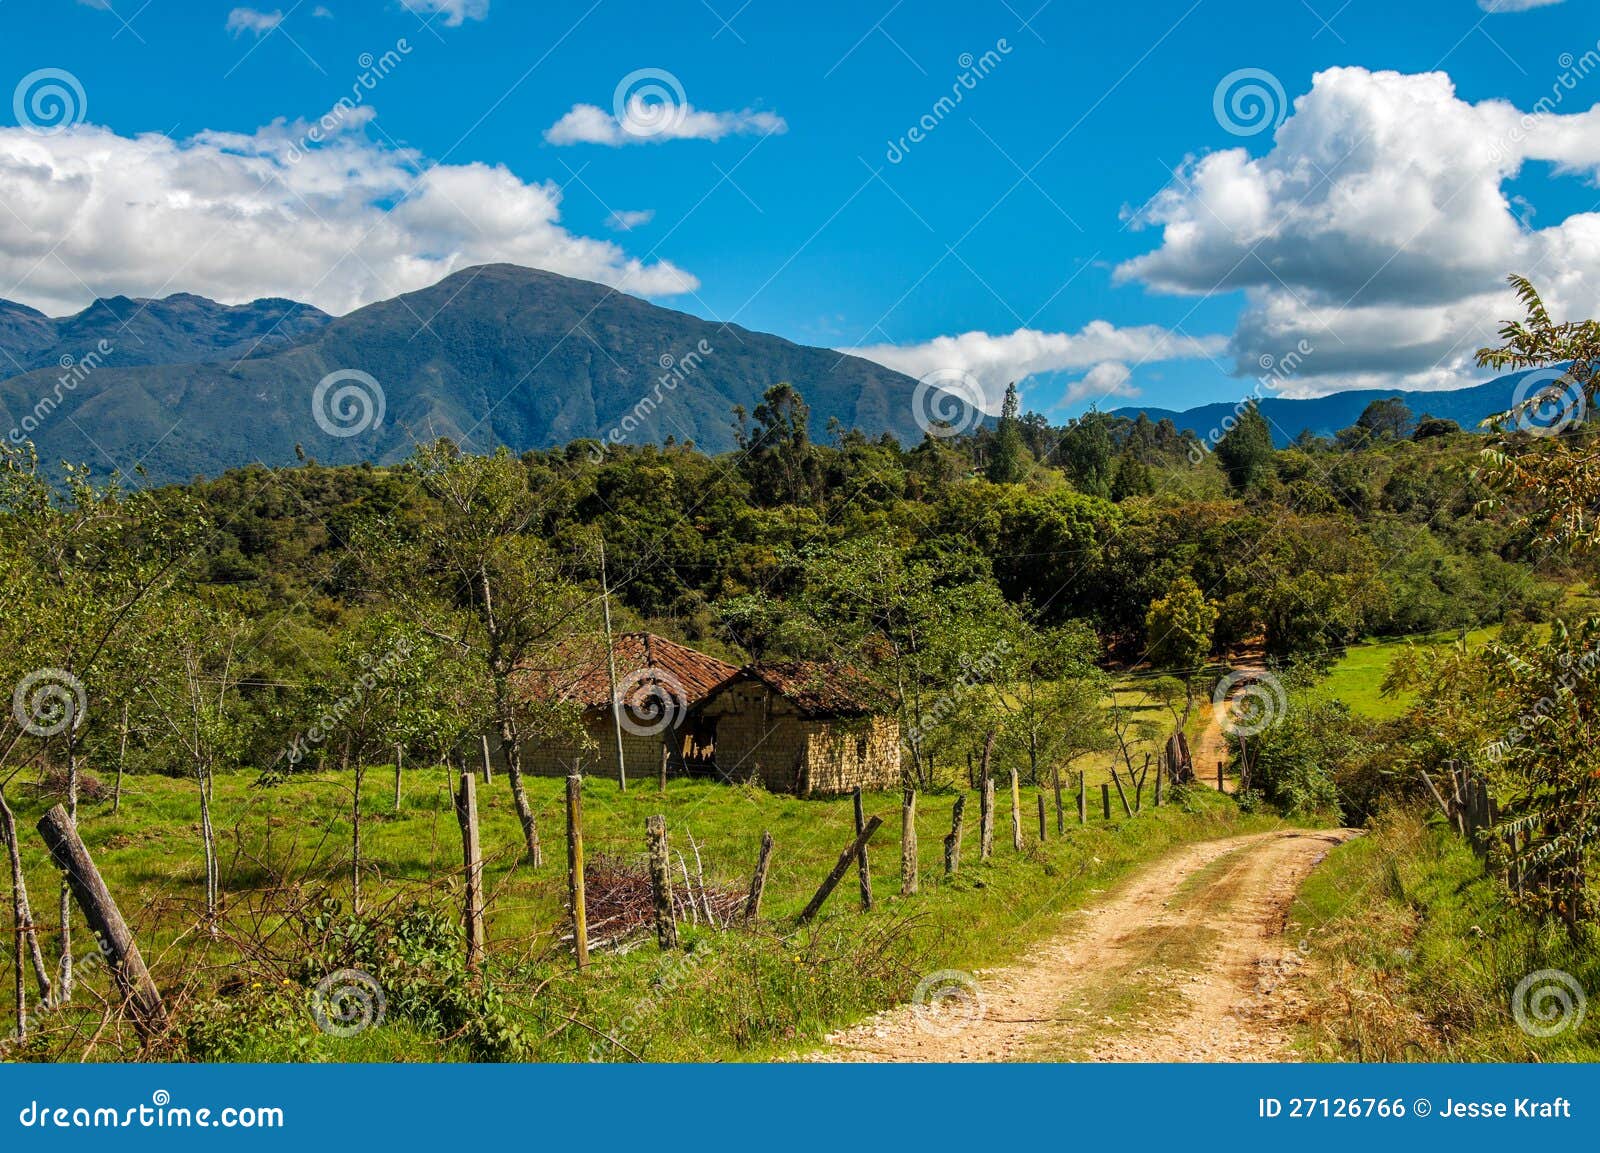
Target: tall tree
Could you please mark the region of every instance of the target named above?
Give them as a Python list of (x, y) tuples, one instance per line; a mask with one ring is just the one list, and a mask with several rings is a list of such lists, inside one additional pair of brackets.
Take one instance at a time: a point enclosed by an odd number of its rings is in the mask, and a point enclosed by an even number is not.
[(1270, 428), (1253, 400), (1240, 411), (1235, 424), (1216, 445), (1215, 454), (1235, 489), (1241, 491), (1248, 489), (1264, 478), (1273, 458), (1273, 442)]
[(1020, 404), (1015, 382), (1007, 385), (993, 448), (986, 472), (989, 480), (996, 483), (1018, 483), (1027, 477), (1030, 466), (1029, 454), (1025, 442), (1020, 417)]

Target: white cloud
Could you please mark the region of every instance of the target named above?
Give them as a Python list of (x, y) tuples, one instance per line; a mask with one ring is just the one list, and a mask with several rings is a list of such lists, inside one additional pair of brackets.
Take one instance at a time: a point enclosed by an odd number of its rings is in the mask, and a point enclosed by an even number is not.
[(591, 104), (576, 104), (544, 133), (545, 140), (556, 145), (587, 143), (615, 146), (686, 139), (718, 140), (731, 135), (761, 135), (780, 134), (787, 131), (787, 122), (776, 114), (748, 109), (740, 111), (712, 112), (699, 110), (687, 103), (648, 101), (638, 96), (631, 96), (620, 116)]
[(1106, 361), (1095, 365), (1079, 380), (1068, 385), (1060, 403), (1062, 407), (1084, 401), (1097, 402), (1117, 397), (1136, 397), (1139, 391), (1131, 382), (1131, 371), (1126, 364), (1118, 361)]
[(1119, 280), (1137, 279), (1160, 291), (1192, 295), (1244, 290), (1247, 302), (1233, 344), (1237, 373), (1256, 377), (1264, 358), (1281, 359), (1304, 342), (1315, 350), (1303, 356), (1285, 390), (1306, 393), (1352, 387), (1453, 387), (1485, 378), (1471, 361), (1477, 347), (1492, 342), (1500, 319), (1520, 314), (1503, 281), (1514, 270), (1534, 277), (1558, 311), (1586, 315), (1600, 313), (1600, 215), (1584, 212), (1530, 231), (1526, 206), (1513, 205), (1504, 186), (1530, 161), (1548, 162), (1561, 174), (1600, 174), (1600, 105), (1583, 112), (1561, 110), (1600, 99), (1600, 54), (1587, 74), (1571, 73), (1536, 113), (1524, 114), (1505, 101), (1463, 102), (1445, 73), (1410, 75), (1341, 67), (1318, 74), (1277, 132), (1271, 151), (1257, 158), (1238, 147), (1188, 161), (1175, 181), (1137, 215), (1137, 223), (1162, 229), (1161, 246), (1118, 267)]
[[(918, 378), (938, 370), (969, 372), (984, 390), (987, 408), (997, 409), (1008, 384), (1036, 375), (1089, 369), (1088, 375), (1068, 388), (1099, 387), (1102, 395), (1132, 395), (1126, 361), (1141, 363), (1213, 356), (1225, 351), (1226, 338), (1220, 336), (1186, 337), (1155, 325), (1121, 328), (1097, 319), (1073, 334), (1021, 329), (1000, 336), (974, 331), (909, 345), (882, 344), (841, 350)], [(1082, 390), (1076, 400), (1092, 395)]]
[(479, 163), (426, 165), (419, 154), (373, 142), (361, 129), (371, 110), (338, 120), (324, 144), (306, 148), (307, 124), (278, 121), (253, 133), (206, 132), (179, 142), (154, 133), (128, 138), (91, 125), (44, 137), (13, 127), (0, 132), (0, 261), (0, 294), (56, 314), (83, 308), (96, 294), (161, 295), (182, 289), (234, 303), (269, 295), (301, 299), (336, 313), (427, 285), (464, 266), (501, 260), (610, 284), (644, 295), (668, 295), (697, 289), (697, 279), (665, 260), (644, 264), (612, 242), (575, 235), (560, 224), (561, 189), (553, 182), (525, 182), (504, 167)]
[(413, 12), (427, 16), (442, 13), (445, 17), (444, 23), (448, 26), (460, 26), (465, 19), (480, 20), (486, 19), (489, 8), (489, 0), (401, 0), (402, 6)]
[(655, 212), (652, 208), (642, 210), (614, 210), (607, 219), (606, 224), (609, 228), (619, 231), (631, 231), (648, 223), (654, 219)]
[(246, 7), (239, 7), (231, 10), (226, 20), (226, 30), (237, 37), (248, 31), (258, 37), (270, 32), (283, 22), (284, 16), (281, 10), (266, 12)]
[(1564, 0), (1477, 0), (1479, 9), (1489, 13), (1509, 13), (1522, 12), (1558, 4)]

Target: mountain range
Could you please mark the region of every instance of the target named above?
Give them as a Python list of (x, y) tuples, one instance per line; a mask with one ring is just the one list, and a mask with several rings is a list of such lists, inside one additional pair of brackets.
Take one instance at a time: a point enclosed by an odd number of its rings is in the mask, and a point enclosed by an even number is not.
[[(184, 293), (160, 299), (104, 298), (72, 317), (53, 318), (20, 304), (0, 300), (0, 437), (34, 441), (43, 460), (86, 462), (98, 473), (142, 467), (151, 482), (179, 481), (252, 463), (291, 464), (300, 453), (328, 464), (398, 461), (420, 440), (450, 435), (477, 451), (504, 444), (520, 451), (594, 437), (635, 444), (675, 437), (714, 452), (734, 447), (736, 405), (752, 411), (769, 385), (789, 381), (806, 397), (818, 435), (831, 419), (873, 435), (889, 431), (906, 444), (918, 441), (912, 378), (867, 360), (659, 307), (605, 286), (508, 264), (466, 268), (431, 286), (336, 317), (284, 298), (230, 306)], [(1348, 392), (1315, 399), (1265, 398), (1259, 404), (1281, 446), (1305, 429), (1325, 436), (1351, 425), (1371, 400), (1397, 395), (1413, 409), (1471, 426), (1508, 407), (1517, 375), (1453, 392)], [(1129, 408), (1207, 436), (1236, 406), (1221, 403), (1181, 411)]]
[(258, 461), (271, 465), (294, 462), (297, 448), (323, 463), (390, 462), (406, 457), (415, 442), (447, 434), (480, 451), (502, 443), (521, 451), (599, 436), (634, 444), (674, 437), (716, 452), (735, 445), (734, 406), (752, 410), (770, 384), (789, 381), (806, 397), (819, 432), (828, 420), (917, 441), (912, 402), (916, 380), (870, 361), (660, 307), (599, 284), (512, 265), (486, 265), (459, 271), (436, 284), (335, 318), (308, 306), (270, 299), (231, 308), (188, 295), (148, 301), (103, 299), (76, 316), (55, 321), (20, 305), (0, 303), (0, 361), (15, 374), (0, 382), (0, 435), (33, 439), (43, 460), (87, 461), (98, 473), (140, 465), (154, 481), (176, 481)]

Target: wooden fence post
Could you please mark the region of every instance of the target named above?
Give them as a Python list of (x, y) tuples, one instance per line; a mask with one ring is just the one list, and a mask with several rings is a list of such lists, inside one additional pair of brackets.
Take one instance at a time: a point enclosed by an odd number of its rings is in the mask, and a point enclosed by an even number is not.
[(1222, 759), (1217, 762), (1217, 789), (1219, 793), (1225, 793), (1224, 770), (1225, 763)]
[(1077, 805), (1078, 817), (1079, 826), (1085, 825), (1087, 820), (1086, 783), (1086, 772), (1080, 771), (1078, 775)]
[(1110, 787), (1109, 783), (1103, 783), (1101, 787), (1102, 793), (1103, 815), (1106, 821), (1111, 820)]
[(1047, 839), (1047, 821), (1046, 804), (1044, 792), (1036, 793), (1039, 836), (1041, 844)]
[(987, 861), (991, 858), (993, 845), (994, 801), (994, 783), (992, 777), (985, 777), (980, 795), (980, 861)]
[(65, 807), (57, 804), (40, 818), (36, 827), (99, 943), (141, 1038), (147, 1041), (165, 1031), (168, 1021), (165, 1006), (128, 926), (85, 847)]
[(574, 935), (574, 952), (576, 967), (581, 970), (587, 967), (589, 959), (588, 952), (582, 816), (582, 777), (576, 773), (567, 776), (566, 782), (569, 894)]
[(401, 810), (402, 794), (402, 776), (403, 746), (396, 743), (395, 750), (394, 801), (394, 810), (397, 814)]
[(1022, 820), (1019, 781), (1019, 772), (1015, 766), (1010, 771), (1011, 807), (1011, 819), (1014, 847), (1016, 851), (1021, 852), (1023, 847)]
[(951, 830), (944, 840), (944, 867), (946, 877), (952, 876), (957, 872), (959, 865), (960, 846), (963, 829), (964, 810), (966, 799), (965, 794), (959, 794), (953, 805)]
[(1053, 787), (1056, 815), (1056, 820), (1058, 836), (1065, 836), (1065, 812), (1063, 802), (1062, 777), (1059, 765), (1053, 768)]
[(1119, 798), (1127, 816), (1131, 818), (1133, 814), (1132, 808), (1129, 804), (1118, 773), (1114, 766), (1111, 769), (1112, 780), (1116, 787)]
[(482, 878), (483, 866), (481, 855), (475, 781), (472, 773), (464, 769), (461, 774), (459, 790), (455, 795), (455, 810), (462, 834), (465, 883), (464, 920), (468, 969), (475, 972), (481, 965), (485, 948)]
[(492, 783), (492, 770), (489, 737), (485, 734), (480, 737), (481, 744), (483, 780), (485, 784)]
[(798, 920), (803, 923), (815, 916), (854, 861), (859, 861), (863, 849), (882, 823), (881, 817), (873, 816), (868, 820), (851, 845), (846, 848), (811, 900), (799, 916)]
[[(873, 901), (866, 841), (859, 841), (857, 853), (857, 867), (861, 907), (865, 911), (870, 911), (873, 906)], [(865, 821), (862, 791), (860, 786), (856, 786), (853, 791), (854, 828), (858, 838), (865, 826)]]
[[(658, 782), (658, 791), (664, 793), (667, 787), (670, 753), (668, 744), (664, 736), (662, 744)], [(669, 729), (669, 733), (673, 730)]]
[(676, 948), (679, 944), (672, 904), (669, 845), (664, 815), (657, 814), (647, 817), (646, 830), (654, 914), (659, 948), (664, 950)]
[(1163, 800), (1163, 780), (1167, 770), (1162, 756), (1158, 753), (1155, 764), (1155, 770), (1154, 803), (1157, 808), (1161, 807)]
[(742, 919), (747, 924), (753, 923), (759, 916), (760, 906), (762, 902), (773, 845), (773, 839), (770, 831), (763, 831), (756, 869), (753, 875)]
[(917, 893), (919, 888), (918, 863), (918, 846), (916, 824), (917, 792), (908, 786), (903, 792), (901, 850), (901, 872), (902, 878), (901, 893), (904, 897)]

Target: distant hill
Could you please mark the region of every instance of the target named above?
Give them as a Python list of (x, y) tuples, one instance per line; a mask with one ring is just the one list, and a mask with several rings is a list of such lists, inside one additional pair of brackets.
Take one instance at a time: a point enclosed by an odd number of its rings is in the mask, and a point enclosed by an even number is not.
[[(914, 379), (862, 359), (662, 308), (597, 284), (509, 264), (465, 269), (432, 286), (334, 319), (292, 302), (257, 302), (238, 311), (192, 296), (150, 302), (104, 301), (69, 320), (53, 321), (19, 305), (0, 305), (0, 346), (29, 371), (0, 382), (0, 435), (24, 426), (45, 460), (88, 461), (97, 471), (141, 462), (152, 478), (168, 482), (258, 461), (292, 463), (296, 445), (323, 463), (391, 462), (406, 456), (415, 440), (451, 434), (479, 449), (504, 444), (521, 451), (619, 431), (627, 443), (658, 442), (670, 434), (714, 452), (734, 446), (733, 407), (754, 408), (769, 385), (790, 381), (808, 400), (818, 436), (831, 417), (874, 434), (889, 431), (910, 442), (921, 438), (913, 419)], [(334, 436), (313, 418), (313, 395), (323, 378), (344, 369), (369, 374), (382, 388), (383, 420), (355, 435)], [(138, 314), (102, 364), (84, 372), (80, 364), (96, 338), (130, 312)], [(81, 362), (66, 386), (58, 359), (65, 354)], [(324, 398), (324, 413), (342, 387), (367, 388), (349, 380), (333, 383)]]
[[(1466, 431), (1478, 430), (1482, 421), (1509, 409), (1517, 386), (1526, 374), (1520, 372), (1499, 377), (1483, 384), (1450, 391), (1367, 390), (1344, 392), (1316, 398), (1265, 397), (1259, 401), (1259, 409), (1271, 427), (1277, 447), (1286, 447), (1307, 428), (1315, 435), (1329, 437), (1354, 424), (1369, 403), (1379, 399), (1398, 398), (1418, 417), (1426, 415), (1454, 420)], [(1237, 404), (1225, 401), (1182, 411), (1153, 408), (1123, 407), (1113, 412), (1132, 418), (1143, 412), (1153, 421), (1169, 419), (1181, 430), (1189, 430), (1204, 438), (1236, 412)]]

